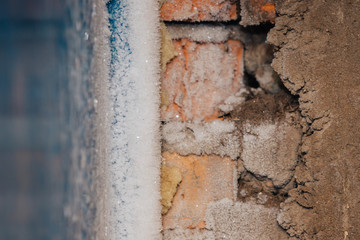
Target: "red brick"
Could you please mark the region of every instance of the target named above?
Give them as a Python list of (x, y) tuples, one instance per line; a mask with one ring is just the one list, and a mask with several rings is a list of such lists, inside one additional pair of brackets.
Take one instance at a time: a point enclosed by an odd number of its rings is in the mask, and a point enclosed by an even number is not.
[(228, 21), (237, 19), (237, 7), (235, 1), (225, 0), (165, 0), (165, 1), (161, 8), (161, 16), (162, 20), (169, 21), (191, 21), (195, 22), (200, 21)]
[(163, 157), (166, 166), (175, 167), (181, 170), (182, 180), (174, 197), (172, 206), (165, 216), (163, 216), (163, 225), (164, 229), (185, 228), (205, 228), (204, 218), (207, 206), (212, 201), (217, 201), (225, 198), (234, 199), (236, 195), (235, 187), (236, 183), (236, 163), (229, 158), (223, 158), (213, 155), (198, 156), (194, 155), (184, 157), (174, 153), (163, 152)]
[(245, 26), (250, 25), (257, 25), (263, 22), (269, 22), (274, 23), (275, 21), (276, 16), (275, 5), (273, 0), (241, 0), (241, 24)]
[(209, 121), (218, 117), (218, 106), (224, 103), (227, 98), (240, 90), (243, 86), (243, 45), (238, 41), (230, 40), (224, 43), (198, 43), (185, 39), (178, 41), (174, 41), (175, 48), (179, 55), (168, 64), (162, 80), (162, 97), (161, 118), (165, 121), (185, 121), (202, 120)]

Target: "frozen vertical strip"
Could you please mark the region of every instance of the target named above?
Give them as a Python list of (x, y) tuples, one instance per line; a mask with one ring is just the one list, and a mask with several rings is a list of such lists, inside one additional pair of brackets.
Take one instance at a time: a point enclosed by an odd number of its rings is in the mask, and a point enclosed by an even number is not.
[(107, 234), (110, 239), (160, 239), (161, 222), (159, 181), (160, 169), (159, 105), (159, 50), (160, 46), (158, 30), (159, 26), (158, 11), (158, 0), (111, 0), (108, 5), (111, 34), (110, 40), (111, 50), (110, 83), (109, 87), (110, 107), (109, 112), (110, 130), (108, 160), (109, 188), (107, 192), (108, 212)]

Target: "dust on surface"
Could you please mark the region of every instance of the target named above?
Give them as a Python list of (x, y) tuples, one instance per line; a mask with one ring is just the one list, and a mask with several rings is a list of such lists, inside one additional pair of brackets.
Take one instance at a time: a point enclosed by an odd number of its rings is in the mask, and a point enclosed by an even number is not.
[(263, 179), (259, 180), (252, 174), (246, 171), (241, 174), (238, 183), (239, 184), (238, 199), (243, 202), (251, 201), (255, 200), (257, 204), (265, 205), (263, 206), (268, 207), (272, 207), (279, 208), (280, 204), (287, 198), (288, 194), (287, 192), (288, 188), (292, 187), (294, 183), (292, 182), (289, 183), (288, 186), (282, 189), (274, 187), (272, 181), (268, 179)]
[(298, 108), (298, 102), (296, 98), (290, 94), (286, 90), (282, 90), (275, 94), (268, 94), (262, 91), (251, 91), (250, 89), (250, 93), (246, 97), (246, 101), (242, 105), (238, 106), (229, 114), (229, 118), (236, 121), (239, 126), (245, 124), (243, 123), (248, 122), (252, 125), (259, 125), (265, 121), (274, 123), (284, 118), (286, 112), (295, 112)]

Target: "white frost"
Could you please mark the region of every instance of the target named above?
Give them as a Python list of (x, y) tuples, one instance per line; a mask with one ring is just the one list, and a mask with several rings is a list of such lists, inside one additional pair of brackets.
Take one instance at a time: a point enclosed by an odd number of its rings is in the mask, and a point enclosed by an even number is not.
[(109, 87), (105, 93), (108, 97), (108, 116), (106, 125), (109, 127), (106, 152), (107, 172), (108, 183), (105, 200), (108, 215), (104, 219), (107, 223), (106, 239), (161, 239), (160, 188), (159, 184), (160, 168), (159, 98), (159, 61), (160, 44), (158, 10), (158, 4), (157, 0), (139, 1), (128, 1), (113, 1), (109, 2), (110, 27), (112, 31), (110, 39), (111, 52), (110, 77)]
[(177, 40), (186, 38), (196, 42), (200, 42), (217, 43), (224, 42), (230, 39), (233, 40), (242, 40), (246, 38), (246, 34), (242, 32), (239, 25), (229, 25), (231, 26), (208, 24), (180, 24), (168, 24), (167, 28), (172, 39)]
[(245, 168), (256, 175), (267, 177), (271, 179), (275, 186), (279, 187), (283, 186), (290, 181), (295, 167), (297, 163), (298, 155), (298, 147), (301, 140), (301, 133), (299, 129), (284, 122), (279, 122), (274, 124), (265, 122), (258, 126), (253, 126), (248, 123), (244, 125), (243, 130), (244, 135), (242, 145), (243, 149), (241, 156)]
[(239, 134), (236, 132), (236, 128), (234, 122), (226, 121), (216, 120), (209, 123), (197, 123), (175, 122), (170, 122), (163, 126), (162, 133), (164, 141), (163, 146), (165, 151), (176, 152), (182, 155), (187, 155), (194, 154), (198, 155), (205, 154), (213, 154), (221, 156), (221, 157), (228, 156), (234, 160), (239, 156), (240, 152)]
[(288, 239), (287, 235), (277, 224), (276, 217), (279, 211), (277, 208), (270, 208), (259, 205), (254, 201), (242, 202), (235, 202), (226, 198), (216, 202), (211, 202), (208, 206), (205, 216), (206, 228), (214, 232), (214, 238), (208, 238), (211, 239), (227, 239), (266, 240), (270, 240), (275, 239), (279, 240)]

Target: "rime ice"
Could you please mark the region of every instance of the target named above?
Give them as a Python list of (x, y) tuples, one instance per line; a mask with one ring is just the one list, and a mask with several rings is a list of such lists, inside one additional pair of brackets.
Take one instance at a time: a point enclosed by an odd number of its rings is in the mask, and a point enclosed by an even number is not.
[(148, 1), (111, 1), (107, 4), (109, 11), (109, 18), (111, 34), (110, 41), (111, 51), (110, 80), (108, 92), (104, 93), (108, 96), (109, 108), (109, 130), (107, 163), (109, 186), (107, 200), (109, 211), (109, 223), (108, 235), (110, 239), (160, 239), (160, 231), (161, 227), (159, 179), (160, 175), (160, 157), (158, 96), (160, 37), (158, 33), (159, 24), (157, 8), (159, 3), (154, 0)]
[(198, 123), (170, 122), (163, 126), (162, 131), (164, 142), (163, 146), (165, 151), (176, 152), (182, 155), (187, 155), (194, 154), (198, 155), (205, 154), (216, 154), (223, 157), (228, 156), (234, 160), (239, 156), (240, 152), (239, 134), (235, 131), (236, 129), (234, 122), (216, 120), (209, 123)]

